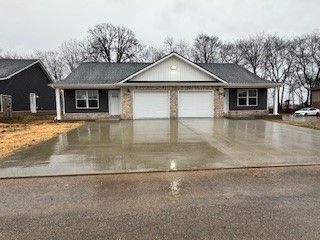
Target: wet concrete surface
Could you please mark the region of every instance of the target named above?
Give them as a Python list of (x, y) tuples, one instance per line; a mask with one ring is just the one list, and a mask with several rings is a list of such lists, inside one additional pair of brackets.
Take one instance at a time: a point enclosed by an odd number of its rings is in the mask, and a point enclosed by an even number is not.
[(272, 166), (297, 165), (320, 164), (320, 131), (260, 120), (197, 119), (183, 119), (181, 120), (153, 120), (125, 121), (109, 123), (97, 122), (88, 124), (70, 132), (58, 136), (50, 140), (17, 153), (0, 161), (0, 178), (13, 177), (66, 175), (139, 172), (188, 170)]
[(67, 177), (57, 177), (18, 179), (1, 179), (0, 184), (0, 239), (10, 240), (47, 239), (165, 239), (320, 239), (320, 193), (319, 189), (320, 175), (320, 166), (304, 166), (302, 167), (285, 167), (254, 169), (239, 169), (156, 173), (140, 174), (125, 174)]

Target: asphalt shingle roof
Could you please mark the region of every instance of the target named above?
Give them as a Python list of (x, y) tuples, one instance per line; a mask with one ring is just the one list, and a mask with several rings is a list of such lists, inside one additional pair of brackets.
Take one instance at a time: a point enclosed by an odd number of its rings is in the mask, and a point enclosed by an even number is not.
[[(69, 84), (113, 84), (118, 82), (124, 79), (142, 69), (151, 64), (152, 63), (83, 63), (73, 72), (64, 80), (60, 83)], [(235, 64), (223, 63), (210, 63), (206, 64), (202, 63), (198, 65), (208, 71), (226, 81), (229, 83), (238, 84), (270, 83), (270, 81), (265, 80), (261, 78), (247, 70)]]
[(5, 78), (28, 66), (37, 61), (39, 60), (31, 59), (27, 60), (23, 59), (0, 59), (0, 78)]
[(78, 84), (112, 84), (122, 80), (136, 72), (142, 69), (151, 63), (83, 63), (73, 72), (63, 80), (63, 83)]
[(255, 74), (236, 64), (226, 63), (200, 63), (198, 65), (229, 83), (240, 84), (262, 83), (270, 83), (270, 81), (263, 79), (259, 77)]

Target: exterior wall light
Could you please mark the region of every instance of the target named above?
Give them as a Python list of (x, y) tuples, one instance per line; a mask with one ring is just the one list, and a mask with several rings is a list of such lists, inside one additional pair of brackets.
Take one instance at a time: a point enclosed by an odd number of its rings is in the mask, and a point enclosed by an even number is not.
[(174, 65), (173, 65), (169, 68), (172, 70), (176, 70), (178, 68)]

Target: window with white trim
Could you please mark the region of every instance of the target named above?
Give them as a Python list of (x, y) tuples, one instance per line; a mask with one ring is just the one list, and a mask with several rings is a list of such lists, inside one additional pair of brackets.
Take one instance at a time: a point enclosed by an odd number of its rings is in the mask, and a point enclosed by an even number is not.
[(75, 96), (76, 98), (76, 108), (79, 109), (98, 109), (99, 107), (99, 94), (98, 90), (76, 90)]
[(257, 106), (258, 104), (258, 90), (256, 89), (238, 89), (237, 92), (237, 105), (240, 106)]

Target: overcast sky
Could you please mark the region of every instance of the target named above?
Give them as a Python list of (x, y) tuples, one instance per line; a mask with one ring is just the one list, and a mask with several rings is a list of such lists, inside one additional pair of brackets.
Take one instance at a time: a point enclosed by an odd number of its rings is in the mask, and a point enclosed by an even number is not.
[(35, 50), (56, 50), (62, 42), (71, 38), (83, 39), (87, 34), (88, 29), (100, 23), (111, 23), (115, 25), (123, 25), (134, 31), (142, 44), (159, 46), (168, 35), (191, 43), (198, 33), (202, 32), (211, 35), (216, 35), (226, 42), (260, 32), (273, 33), (289, 37), (311, 32), (320, 28), (320, 0), (27, 0), (0, 0), (0, 49), (17, 52), (23, 54), (31, 53)]

